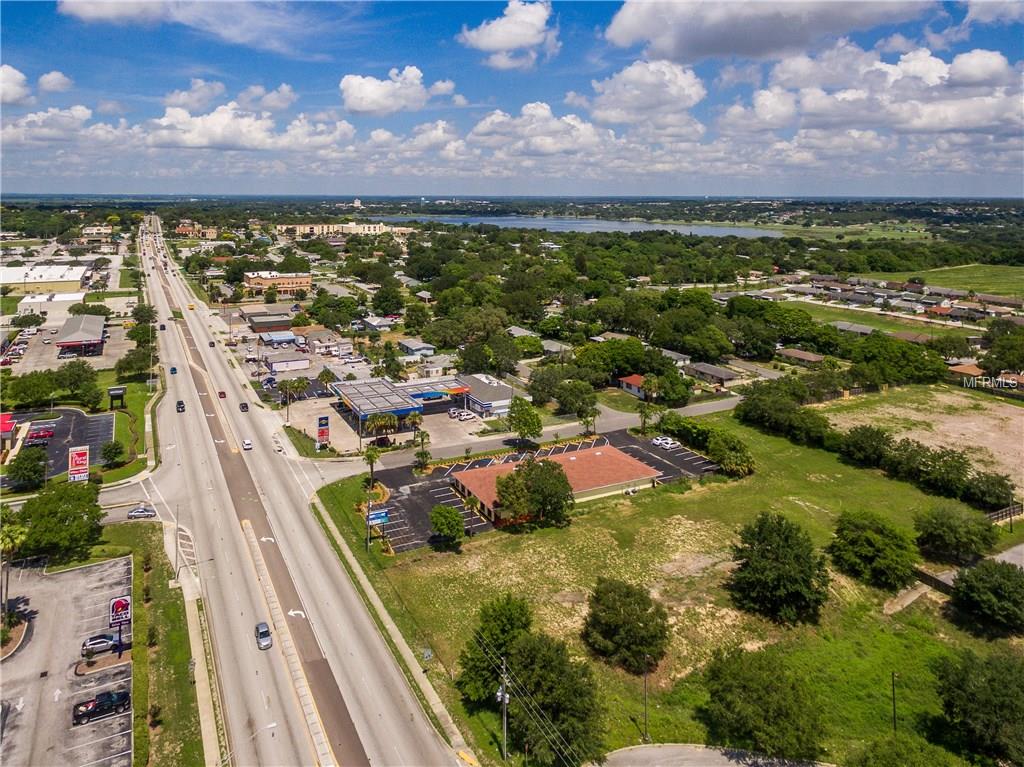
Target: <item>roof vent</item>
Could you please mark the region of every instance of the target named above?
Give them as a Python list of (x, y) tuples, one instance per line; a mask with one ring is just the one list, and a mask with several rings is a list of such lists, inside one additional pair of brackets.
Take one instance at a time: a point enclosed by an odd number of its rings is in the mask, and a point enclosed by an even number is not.
[(571, 461), (575, 461), (576, 459), (575, 455), (574, 456), (569, 457), (570, 462)]

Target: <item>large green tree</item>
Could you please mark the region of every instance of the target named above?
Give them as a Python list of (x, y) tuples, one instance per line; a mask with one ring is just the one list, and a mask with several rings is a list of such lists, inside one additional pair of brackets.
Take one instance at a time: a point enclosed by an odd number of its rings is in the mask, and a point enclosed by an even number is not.
[(797, 524), (776, 513), (764, 512), (740, 531), (740, 544), (733, 547), (733, 560), (739, 564), (730, 579), (729, 588), (737, 605), (744, 609), (760, 613), (783, 623), (816, 620), (821, 606), (826, 600), (829, 580), (823, 557), (817, 553), (809, 535)]
[(517, 434), (520, 440), (524, 441), (540, 437), (542, 433), (542, 422), (539, 414), (530, 402), (523, 398), (513, 396), (507, 418), (511, 430)]
[(728, 651), (717, 651), (705, 672), (705, 685), (709, 693), (708, 701), (700, 712), (707, 724), (713, 742), (733, 747), (747, 749), (773, 756), (794, 759), (814, 759), (819, 753), (822, 728), (820, 703), (800, 676), (788, 669), (779, 655), (771, 651), (748, 652), (738, 648)]
[(984, 657), (969, 650), (954, 658), (947, 658), (938, 666), (938, 691), (947, 723), (967, 749), (1013, 764), (1024, 764), (1024, 658), (1009, 649), (1001, 648)]
[(477, 625), (459, 656), (460, 673), (456, 680), (456, 687), (467, 701), (474, 706), (493, 705), (495, 694), (499, 684), (501, 658), (508, 657), (511, 646), (519, 636), (530, 631), (532, 624), (532, 614), (528, 603), (525, 599), (506, 593), (483, 604), (479, 609)]
[[(602, 713), (597, 686), (589, 666), (584, 662), (571, 660), (565, 642), (543, 634), (524, 633), (520, 635), (512, 646), (509, 660), (510, 676), (509, 729), (512, 740), (520, 750), (528, 752), (532, 763), (552, 767), (578, 767), (590, 763), (599, 763), (604, 758)], [(556, 739), (549, 735), (552, 729), (559, 734)]]
[(444, 541), (447, 546), (457, 549), (464, 535), (464, 522), (461, 514), (456, 508), (446, 505), (435, 505), (429, 515), (432, 528)]
[(635, 674), (653, 670), (666, 653), (669, 641), (667, 613), (664, 607), (653, 600), (646, 589), (618, 580), (599, 577), (595, 589), (588, 598), (589, 609), (582, 635), (587, 645), (599, 655)]
[(5, 385), (5, 395), (19, 403), (30, 407), (39, 405), (47, 401), (58, 387), (53, 371), (49, 370), (42, 371), (35, 371), (11, 378)]
[(553, 461), (542, 460), (540, 461), (527, 461), (521, 468), (527, 492), (530, 515), (536, 522), (558, 526), (568, 524), (570, 512), (575, 504), (571, 486), (561, 465)]
[(917, 532), (917, 543), (924, 553), (933, 558), (958, 564), (965, 564), (989, 551), (998, 539), (998, 531), (983, 513), (944, 503), (914, 517), (914, 526)]
[(13, 487), (22, 490), (33, 490), (43, 485), (45, 478), (47, 459), (46, 451), (40, 447), (23, 448), (8, 464), (6, 475)]
[(918, 559), (918, 552), (911, 534), (892, 525), (876, 513), (866, 511), (843, 511), (839, 518), (834, 538), (828, 549), (837, 568), (850, 575), (880, 588), (894, 590), (913, 582), (915, 565)]
[(49, 485), (26, 502), (16, 516), (16, 521), (26, 529), (26, 536), (21, 550), (27, 554), (48, 554), (58, 559), (64, 559), (82, 552), (99, 539), (101, 531), (100, 524), (104, 514), (98, 503), (99, 487), (92, 483), (76, 482)]
[(981, 620), (998, 630), (1016, 633), (1024, 633), (1024, 571), (1016, 564), (987, 559), (975, 566), (962, 569), (956, 576), (952, 597), (952, 603), (956, 609)]

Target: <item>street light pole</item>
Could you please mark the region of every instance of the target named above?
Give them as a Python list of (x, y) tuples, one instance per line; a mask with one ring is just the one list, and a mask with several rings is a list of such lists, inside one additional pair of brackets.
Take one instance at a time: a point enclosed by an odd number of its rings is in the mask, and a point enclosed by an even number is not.
[(648, 665), (650, 657), (647, 653), (644, 656), (644, 734), (643, 739), (644, 743), (650, 743), (648, 712)]
[[(270, 723), (254, 731), (246, 741), (243, 742), (247, 743), (253, 739), (262, 732), (273, 729), (277, 726), (277, 722), (270, 722)], [(224, 767), (224, 765), (228, 764), (232, 755), (233, 751), (229, 750), (227, 754), (218, 764), (218, 767)]]

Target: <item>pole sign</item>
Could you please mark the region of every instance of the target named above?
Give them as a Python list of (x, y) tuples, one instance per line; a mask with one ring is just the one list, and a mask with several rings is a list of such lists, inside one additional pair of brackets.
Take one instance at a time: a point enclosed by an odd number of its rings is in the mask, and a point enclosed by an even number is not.
[(84, 481), (88, 481), (89, 475), (89, 446), (69, 448), (68, 471), (68, 482)]
[(389, 520), (389, 516), (387, 511), (378, 511), (374, 512), (371, 512), (368, 517), (368, 525), (377, 525), (386, 524)]
[(325, 445), (330, 442), (329, 431), (329, 416), (318, 416), (318, 422), (317, 441), (318, 445)]
[(131, 622), (131, 595), (126, 595), (110, 599), (109, 604), (109, 628), (118, 627)]

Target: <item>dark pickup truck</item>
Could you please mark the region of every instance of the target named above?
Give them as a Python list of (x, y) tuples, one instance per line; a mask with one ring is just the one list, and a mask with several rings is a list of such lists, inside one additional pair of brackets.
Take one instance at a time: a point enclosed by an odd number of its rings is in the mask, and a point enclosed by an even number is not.
[(131, 706), (131, 692), (124, 691), (122, 692), (102, 692), (92, 699), (75, 705), (73, 709), (73, 725), (85, 724), (94, 719), (106, 716), (115, 713), (122, 713), (128, 711)]

